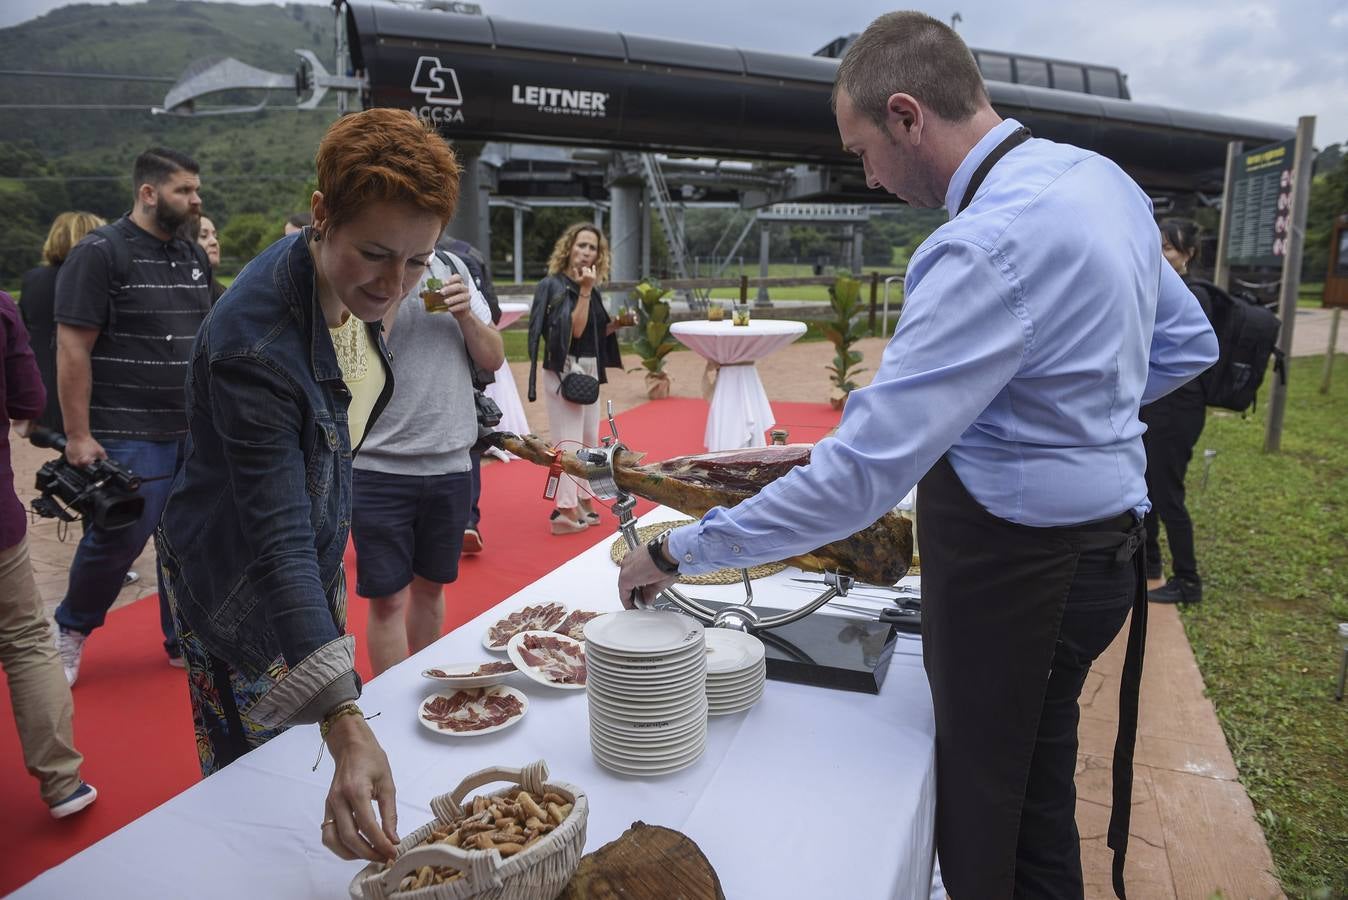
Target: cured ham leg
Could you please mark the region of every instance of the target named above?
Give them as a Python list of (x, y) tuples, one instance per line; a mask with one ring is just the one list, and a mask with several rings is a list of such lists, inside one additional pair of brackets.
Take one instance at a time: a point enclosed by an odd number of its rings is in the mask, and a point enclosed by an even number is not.
[[(733, 507), (785, 473), (809, 461), (811, 445), (795, 444), (725, 451), (676, 458), (653, 464), (641, 465), (642, 454), (622, 451), (616, 456), (614, 478), (620, 489), (698, 518), (716, 506)], [(906, 573), (912, 557), (912, 522), (892, 511), (858, 533), (783, 561), (810, 570), (839, 572), (865, 582), (891, 585)], [(543, 467), (553, 463), (553, 448), (537, 436), (494, 433), (492, 440), (501, 448)], [(563, 471), (585, 481), (603, 471), (565, 450), (561, 460)]]

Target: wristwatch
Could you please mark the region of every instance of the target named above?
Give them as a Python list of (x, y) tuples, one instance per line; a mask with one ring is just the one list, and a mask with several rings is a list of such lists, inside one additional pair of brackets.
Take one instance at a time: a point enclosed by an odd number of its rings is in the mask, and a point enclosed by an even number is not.
[(646, 546), (652, 560), (658, 569), (665, 574), (677, 574), (679, 570), (678, 563), (669, 559), (663, 548), (664, 542), (668, 535), (667, 531), (651, 539)]

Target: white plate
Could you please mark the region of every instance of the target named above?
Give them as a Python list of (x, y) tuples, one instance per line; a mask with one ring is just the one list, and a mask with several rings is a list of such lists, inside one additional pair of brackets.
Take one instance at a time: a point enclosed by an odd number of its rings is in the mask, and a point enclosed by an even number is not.
[[(567, 611), (563, 604), (552, 602), (542, 602), (534, 604), (527, 604), (509, 614), (514, 615), (528, 609), (543, 610), (553, 608), (560, 612), (560, 616), (550, 623), (541, 618), (523, 624), (517, 627), (514, 623), (508, 621), (509, 615), (495, 622), (484, 631), (482, 643), (485, 648), (494, 652), (505, 652), (510, 637), (517, 633), (527, 630), (542, 630), (549, 631), (564, 619)], [(492, 629), (505, 625), (511, 631), (504, 640), (498, 642), (492, 639)]]
[(572, 610), (567, 613), (567, 618), (555, 628), (553, 630), (557, 633), (564, 634), (576, 640), (583, 641), (583, 625), (577, 630), (579, 634), (570, 634), (562, 628), (572, 616), (581, 615), (586, 615), (592, 617), (586, 621), (604, 614), (597, 611), (583, 610)]
[(619, 736), (631, 736), (651, 735), (663, 732), (676, 733), (690, 724), (706, 718), (706, 709), (705, 704), (695, 707), (688, 713), (666, 719), (634, 722), (610, 714), (594, 706), (589, 707), (590, 721), (597, 721)]
[(740, 673), (714, 675), (708, 672), (707, 681), (708, 686), (720, 688), (742, 685), (766, 680), (766, 670), (762, 666)]
[(765, 647), (762, 641), (753, 635), (724, 628), (708, 628), (705, 633), (705, 639), (709, 674), (728, 674), (750, 669), (763, 663), (765, 656)]
[(598, 750), (592, 744), (592, 752), (598, 762), (604, 767), (617, 773), (640, 777), (652, 777), (677, 772), (695, 763), (702, 755), (705, 750), (705, 743), (697, 747), (686, 756), (661, 765), (633, 763), (629, 761), (618, 760)]
[(599, 751), (609, 758), (622, 763), (641, 765), (648, 763), (659, 765), (666, 765), (686, 756), (692, 751), (705, 744), (706, 737), (705, 733), (692, 734), (688, 739), (663, 747), (637, 749), (613, 742), (591, 732), (590, 740), (592, 749)]
[(715, 695), (724, 696), (742, 692), (750, 689), (761, 688), (766, 681), (761, 677), (753, 679), (747, 679), (741, 682), (729, 683), (717, 683), (707, 682), (706, 689), (709, 695)]
[(727, 692), (719, 692), (707, 691), (707, 697), (710, 704), (722, 706), (733, 704), (747, 698), (759, 696), (763, 693), (764, 684), (755, 684), (738, 690)]
[(634, 722), (659, 721), (684, 715), (707, 703), (707, 698), (699, 692), (693, 691), (685, 697), (667, 702), (644, 704), (610, 700), (591, 694), (588, 698), (591, 706), (607, 714), (612, 718)]
[(449, 664), (429, 668), (422, 671), (422, 676), (435, 681), (447, 687), (458, 688), (478, 687), (501, 683), (505, 677), (519, 670), (512, 666), (508, 671), (479, 675), (469, 674), (484, 666), (501, 666), (509, 664), (496, 660), (488, 662), (474, 662)]
[(695, 657), (680, 665), (651, 671), (640, 671), (615, 668), (599, 660), (588, 652), (589, 645), (587, 643), (587, 669), (592, 676), (596, 675), (606, 683), (620, 686), (631, 685), (647, 687), (658, 684), (665, 684), (692, 677), (705, 678), (705, 664), (702, 659)]
[(567, 690), (584, 690), (585, 682), (570, 683), (553, 680), (540, 668), (529, 663), (524, 656), (524, 642), (531, 637), (554, 639), (568, 649), (571, 656), (577, 657), (583, 667), (585, 663), (585, 652), (583, 644), (563, 634), (549, 631), (525, 631), (517, 634), (511, 638), (507, 646), (507, 652), (510, 659), (520, 671), (532, 680), (547, 686)]
[(667, 654), (647, 656), (636, 656), (616, 654), (590, 642), (589, 648), (597, 657), (601, 657), (609, 666), (626, 668), (634, 670), (652, 670), (685, 663), (694, 658), (705, 655), (705, 651), (696, 644), (684, 649)]
[(709, 704), (708, 711), (708, 715), (724, 715), (736, 713), (749, 709), (758, 703), (762, 698), (762, 693), (732, 704)]
[(707, 722), (704, 717), (691, 720), (682, 728), (656, 731), (652, 733), (636, 735), (618, 732), (602, 722), (591, 718), (590, 725), (591, 734), (599, 734), (611, 743), (642, 748), (658, 748), (662, 746), (685, 741), (697, 732), (705, 732)]
[(442, 728), (426, 717), (426, 705), (437, 697), (451, 698), (460, 691), (447, 690), (438, 692), (425, 698), (418, 709), (418, 720), (423, 726), (437, 734), (461, 737), (469, 737), (485, 735), (509, 727), (522, 719), (528, 708), (528, 698), (516, 689), (500, 685), (490, 687), (471, 689), (462, 689), (465, 693), (476, 694), (484, 697), (501, 694), (513, 696), (521, 703), (520, 711), (500, 724), (470, 731), (456, 731)]
[(668, 655), (692, 646), (703, 646), (703, 626), (695, 620), (682, 614), (656, 610), (624, 610), (596, 618), (585, 626), (586, 641), (617, 655), (642, 656)]
[(628, 698), (635, 701), (656, 700), (678, 694), (694, 693), (705, 688), (700, 672), (694, 672), (687, 676), (673, 681), (638, 685), (617, 683), (598, 677), (591, 670), (588, 684), (592, 693), (599, 694), (607, 698)]
[(594, 645), (587, 643), (587, 667), (616, 678), (636, 680), (659, 680), (686, 674), (692, 671), (705, 671), (705, 661), (700, 654), (694, 654), (683, 660), (655, 666), (627, 666), (614, 663), (594, 652)]

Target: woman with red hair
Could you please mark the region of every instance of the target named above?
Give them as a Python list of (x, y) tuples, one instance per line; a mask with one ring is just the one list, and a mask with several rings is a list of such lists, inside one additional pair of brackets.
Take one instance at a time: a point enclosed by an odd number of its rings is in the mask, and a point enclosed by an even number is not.
[(208, 775), (294, 724), (316, 723), (336, 765), (321, 827), (323, 843), (341, 858), (389, 859), (397, 841), (394, 785), (386, 756), (355, 703), (362, 687), (354, 669), (354, 638), (346, 633), (346, 593), (342, 563), (351, 517), (351, 458), (393, 391), (392, 371), (380, 328), (383, 315), (417, 284), (457, 203), (459, 167), (451, 150), (439, 136), (406, 111), (374, 109), (340, 118), (327, 132), (317, 153), (318, 190), (312, 196), (313, 225), (279, 240), (247, 265), (206, 319), (197, 336), (187, 381), (189, 433), (187, 456), (162, 519), (156, 542), (184, 651), (201, 768)]

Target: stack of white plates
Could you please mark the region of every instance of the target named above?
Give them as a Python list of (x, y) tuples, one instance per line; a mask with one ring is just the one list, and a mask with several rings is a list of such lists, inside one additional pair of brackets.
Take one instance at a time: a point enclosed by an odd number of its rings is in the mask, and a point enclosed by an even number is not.
[(723, 628), (713, 628), (706, 631), (705, 637), (707, 660), (706, 694), (708, 699), (709, 715), (726, 715), (746, 711), (762, 697), (766, 677), (765, 648), (761, 640), (752, 635)]
[(641, 776), (658, 775), (679, 771), (696, 761), (704, 751), (707, 725), (706, 654), (703, 625), (688, 617), (667, 611), (634, 610), (604, 615), (585, 624), (591, 752), (600, 764), (618, 773)]

